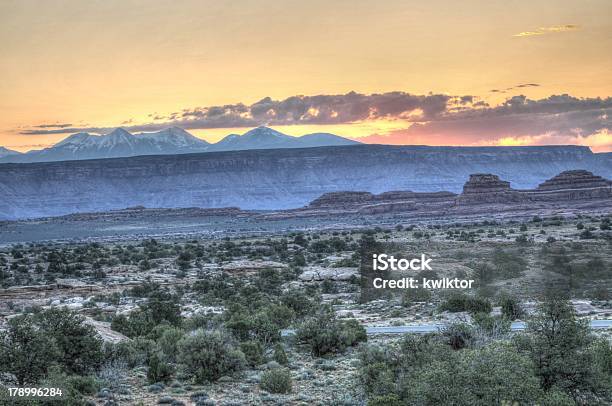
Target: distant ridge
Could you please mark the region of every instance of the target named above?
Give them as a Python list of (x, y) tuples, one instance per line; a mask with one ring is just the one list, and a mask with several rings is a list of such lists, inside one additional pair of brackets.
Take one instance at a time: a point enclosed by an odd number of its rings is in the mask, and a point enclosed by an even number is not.
[(0, 163), (18, 163), (41, 162), (128, 157), (146, 155), (166, 155), (222, 151), (264, 149), (304, 148), (311, 147), (351, 145), (360, 143), (333, 134), (319, 133), (305, 135), (301, 137), (295, 137), (287, 135), (267, 127), (258, 127), (249, 131), (242, 135), (231, 134), (215, 144), (211, 144), (178, 127), (173, 127), (155, 132), (133, 134), (122, 128), (118, 128), (105, 135), (96, 135), (83, 132), (71, 135), (51, 147), (40, 150), (34, 150), (23, 154), (0, 147)]
[(579, 146), (485, 147), (390, 146), (361, 144), (362, 145), (307, 148), (265, 149), (179, 155), (142, 156), (126, 158), (17, 164), (0, 164), (0, 219), (30, 218), (119, 209), (127, 207), (170, 208), (198, 207), (203, 208), (237, 207), (253, 210), (276, 210), (303, 207), (324, 193), (346, 191), (361, 191), (375, 193), (391, 191), (436, 192), (444, 191), (459, 193), (471, 173), (492, 173), (509, 183), (512, 189), (532, 189), (564, 171), (582, 169), (608, 179), (612, 179), (612, 154), (593, 154), (588, 147)]

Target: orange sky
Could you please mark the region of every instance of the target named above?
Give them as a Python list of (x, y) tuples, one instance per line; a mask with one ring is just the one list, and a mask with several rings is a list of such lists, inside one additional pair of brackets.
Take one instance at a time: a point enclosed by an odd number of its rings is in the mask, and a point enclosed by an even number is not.
[[(143, 1), (19, 0), (0, 3), (0, 145), (22, 151), (44, 147), (65, 138), (67, 134), (20, 134), (37, 126), (67, 123), (76, 128), (130, 126), (150, 123), (154, 115), (166, 116), (184, 109), (242, 103), (248, 106), (267, 96), (279, 101), (295, 95), (336, 95), (354, 91), (365, 94), (399, 91), (415, 94), (472, 95), (493, 107), (520, 93), (535, 101), (557, 94), (568, 94), (579, 99), (612, 96), (612, 22), (612, 2), (607, 0), (498, 1), (342, 1), (330, 0), (292, 1)], [(327, 124), (273, 126), (294, 136), (315, 131), (326, 131), (371, 142), (482, 145), (556, 143), (572, 142), (592, 146), (601, 151), (612, 150), (607, 105), (597, 107), (598, 121), (586, 123), (572, 111), (557, 112), (569, 121), (565, 127), (551, 129), (539, 123), (537, 132), (507, 126), (498, 131), (496, 122), (491, 120), (489, 132), (472, 138), (476, 126), (465, 126), (460, 130), (442, 124), (428, 131), (404, 130), (414, 123), (394, 116)], [(196, 135), (213, 142), (230, 132), (245, 132), (248, 128), (189, 128)], [(573, 129), (571, 120), (575, 120), (584, 127)], [(515, 87), (526, 82), (539, 86)], [(503, 93), (490, 90), (512, 88)]]

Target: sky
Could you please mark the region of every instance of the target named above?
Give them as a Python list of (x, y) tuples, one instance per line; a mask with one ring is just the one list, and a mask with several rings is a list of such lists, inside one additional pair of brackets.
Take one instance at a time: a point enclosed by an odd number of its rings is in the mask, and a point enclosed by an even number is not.
[(371, 143), (446, 145), (526, 145), (573, 144), (590, 146), (594, 151), (612, 151), (612, 0), (485, 1), (327, 0), (294, 1), (242, 0), (229, 1), (93, 0), (0, 0), (0, 146), (20, 151), (45, 148), (75, 132), (105, 133), (120, 125), (132, 132), (151, 131), (175, 125), (213, 143), (229, 133), (243, 133), (257, 125), (267, 125), (294, 136), (314, 132), (329, 132)]

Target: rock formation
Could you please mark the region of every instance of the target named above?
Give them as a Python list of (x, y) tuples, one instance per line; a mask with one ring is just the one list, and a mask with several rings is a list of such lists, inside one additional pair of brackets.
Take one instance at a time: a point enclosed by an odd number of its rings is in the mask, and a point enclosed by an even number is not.
[(464, 185), (462, 194), (457, 197), (457, 204), (472, 204), (495, 203), (502, 203), (519, 202), (525, 200), (525, 197), (518, 192), (510, 187), (510, 182), (500, 180), (497, 175), (489, 174), (472, 174)]
[(497, 175), (480, 173), (470, 175), (468, 180), (464, 185), (462, 193), (458, 195), (450, 192), (422, 193), (410, 191), (396, 191), (374, 194), (367, 192), (337, 192), (324, 194), (302, 209), (282, 213), (299, 216), (306, 215), (311, 216), (326, 213), (357, 213), (367, 215), (410, 212), (416, 215), (440, 211), (447, 214), (472, 213), (482, 211), (486, 212), (493, 207), (507, 211), (524, 206), (528, 208), (534, 204), (545, 204), (551, 207), (570, 206), (574, 203), (589, 202), (596, 206), (612, 208), (612, 182), (585, 170), (565, 171), (542, 183), (535, 189), (527, 189), (521, 190), (512, 188), (510, 182), (502, 180)]

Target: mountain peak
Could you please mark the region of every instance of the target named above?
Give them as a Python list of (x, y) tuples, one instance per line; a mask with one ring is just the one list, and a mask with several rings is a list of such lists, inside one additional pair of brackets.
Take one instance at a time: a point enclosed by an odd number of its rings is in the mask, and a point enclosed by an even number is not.
[(11, 150), (7, 148), (0, 146), (0, 158), (4, 157), (17, 155), (21, 155), (21, 153), (16, 151)]
[(260, 126), (248, 131), (241, 136), (244, 137), (267, 137), (284, 138), (291, 137), (287, 135), (273, 129), (269, 127), (264, 126)]
[(53, 146), (54, 147), (58, 147), (71, 144), (76, 145), (74, 144), (79, 144), (83, 143), (92, 138), (97, 138), (97, 136), (90, 134), (86, 132), (80, 132), (78, 133), (72, 134)]
[(106, 134), (107, 138), (109, 136), (117, 137), (118, 136), (132, 136), (132, 134), (123, 128), (122, 127), (118, 127), (110, 132), (111, 133)]

